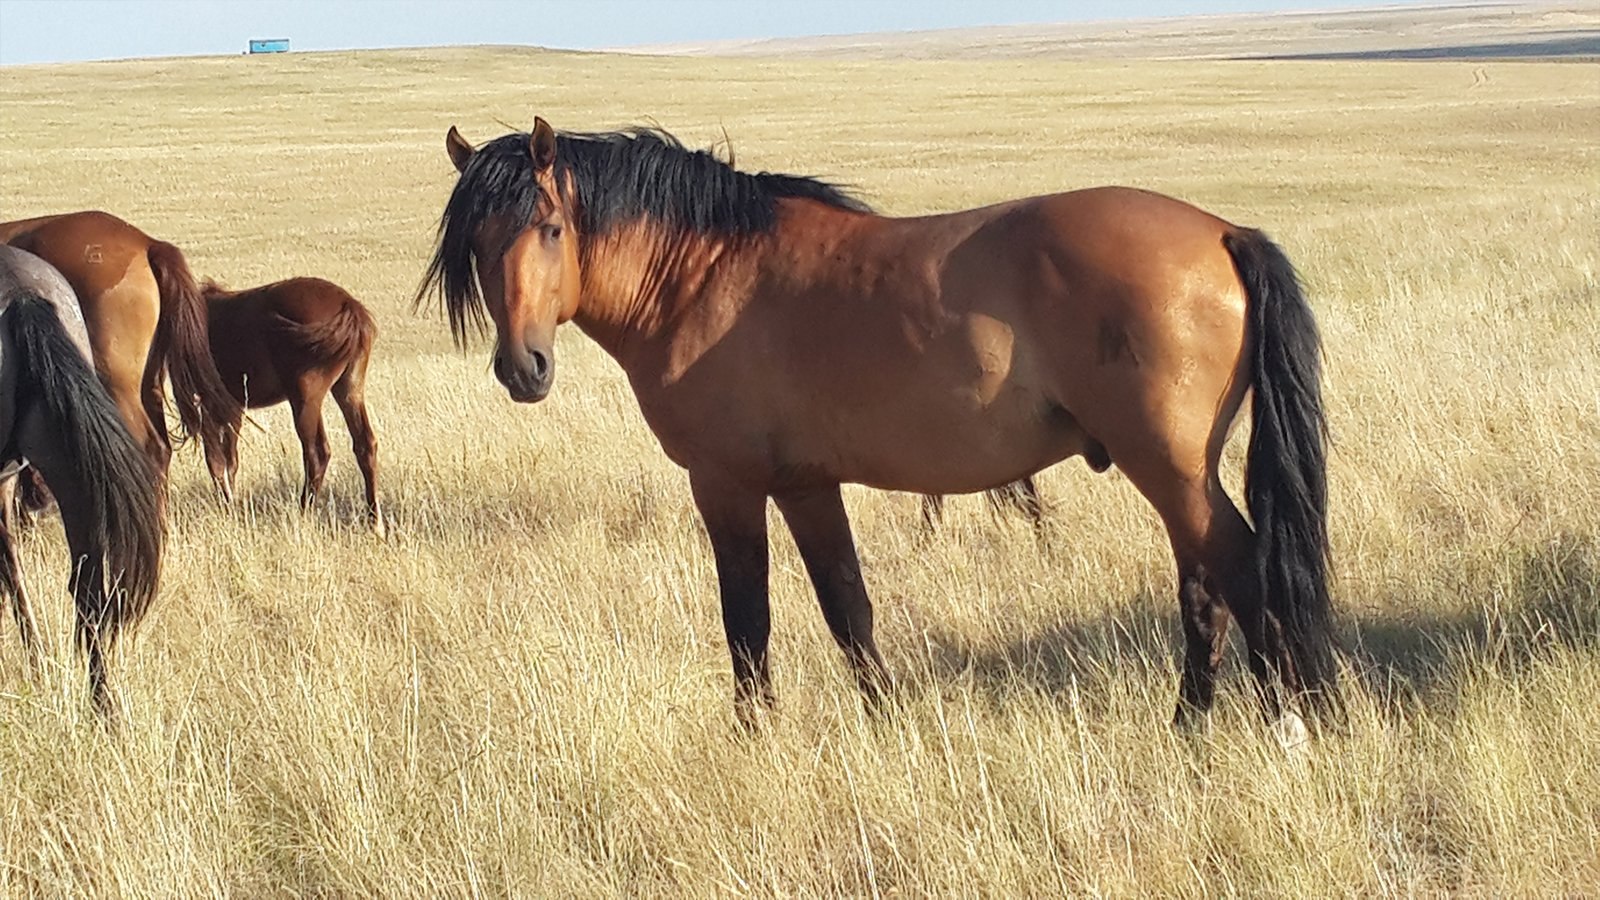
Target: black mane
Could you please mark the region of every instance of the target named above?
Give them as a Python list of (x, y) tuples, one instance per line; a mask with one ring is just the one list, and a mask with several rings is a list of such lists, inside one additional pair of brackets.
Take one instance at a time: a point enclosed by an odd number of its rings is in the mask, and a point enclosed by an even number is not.
[[(636, 128), (605, 133), (561, 133), (557, 136), (556, 183), (572, 185), (578, 226), (583, 236), (604, 235), (617, 226), (644, 218), (677, 233), (739, 235), (765, 233), (774, 225), (777, 200), (787, 198), (809, 199), (842, 209), (868, 213), (871, 208), (840, 187), (815, 178), (780, 174), (739, 172), (706, 150), (690, 150), (670, 134), (660, 129)], [(472, 250), (472, 237), (489, 217), (505, 214), (518, 221), (531, 222), (552, 199), (544, 196), (533, 176), (528, 134), (517, 132), (499, 137), (478, 148), (461, 174), (439, 222), (437, 247), (416, 298), (419, 304), (432, 289), (441, 294), (457, 344), (463, 343), (470, 325), (482, 329), (484, 315)]]

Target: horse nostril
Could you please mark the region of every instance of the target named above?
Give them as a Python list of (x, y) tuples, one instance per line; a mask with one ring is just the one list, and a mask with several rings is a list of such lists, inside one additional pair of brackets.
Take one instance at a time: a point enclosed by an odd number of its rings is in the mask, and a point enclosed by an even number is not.
[(533, 374), (536, 380), (542, 381), (548, 376), (550, 369), (550, 363), (548, 357), (544, 352), (538, 350), (534, 350), (530, 352)]

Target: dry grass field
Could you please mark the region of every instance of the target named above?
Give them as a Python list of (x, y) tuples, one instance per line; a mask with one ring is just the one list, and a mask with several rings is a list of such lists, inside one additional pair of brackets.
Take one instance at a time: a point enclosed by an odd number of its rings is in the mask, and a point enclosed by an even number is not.
[[(62, 540), (53, 519), (28, 532), (21, 549), (52, 651), (42, 678), (30, 678), (9, 617), (0, 629), (0, 896), (1278, 896), (1592, 895), (1600, 878), (1600, 79), (1593, 64), (710, 60), (483, 49), (215, 58), (7, 68), (0, 85), (0, 218), (103, 207), (186, 249), (194, 269), (240, 286), (306, 273), (339, 280), (374, 310), (382, 327), (370, 386), (392, 534), (382, 541), (361, 527), (359, 480), (330, 406), (335, 453), (327, 508), (298, 513), (299, 451), (283, 410), (260, 412), (244, 436), (240, 504), (217, 504), (194, 446), (175, 457), (169, 554), (161, 599), (113, 668), (127, 725), (115, 739), (96, 727), (71, 647)], [(456, 353), (438, 312), (409, 309), (454, 172), (442, 148), (450, 123), (477, 141), (530, 124), (535, 111), (564, 129), (657, 122), (700, 146), (731, 136), (741, 167), (820, 175), (849, 183), (889, 214), (921, 213), (1106, 182), (1157, 188), (1274, 235), (1301, 268), (1326, 338), (1336, 593), (1352, 688), (1350, 728), (1289, 757), (1261, 726), (1236, 652), (1210, 733), (1188, 741), (1170, 731), (1179, 635), (1170, 555), (1155, 516), (1122, 477), (1071, 461), (1041, 476), (1051, 507), (1045, 541), (971, 497), (953, 499), (944, 531), (922, 535), (914, 497), (847, 490), (886, 654), (903, 682), (896, 715), (867, 718), (822, 622), (792, 543), (773, 517), (776, 715), (754, 736), (736, 730), (711, 557), (682, 475), (658, 450), (618, 369), (576, 329), (562, 334), (556, 391), (542, 406), (514, 406), (487, 371), (487, 345)]]
[(1340, 58), (1461, 58), (1600, 57), (1600, 3), (1595, 0), (1468, 0), (1464, 2), (1404, 0), (1343, 10), (1327, 9), (1271, 14), (1252, 13), (985, 26), (981, 27), (647, 45), (622, 49), (632, 52), (750, 57), (782, 56), (850, 60), (958, 59), (977, 60), (1012, 59), (1139, 60), (1331, 57)]

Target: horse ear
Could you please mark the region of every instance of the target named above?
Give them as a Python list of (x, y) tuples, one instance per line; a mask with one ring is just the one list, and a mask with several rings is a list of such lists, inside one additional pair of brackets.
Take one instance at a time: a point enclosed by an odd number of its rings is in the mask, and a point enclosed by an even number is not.
[(556, 160), (557, 144), (555, 132), (545, 120), (537, 116), (530, 137), (530, 152), (536, 173), (541, 173), (550, 169)]
[(463, 173), (475, 151), (471, 144), (463, 138), (453, 124), (446, 135), (446, 148), (451, 159), (458, 171)]

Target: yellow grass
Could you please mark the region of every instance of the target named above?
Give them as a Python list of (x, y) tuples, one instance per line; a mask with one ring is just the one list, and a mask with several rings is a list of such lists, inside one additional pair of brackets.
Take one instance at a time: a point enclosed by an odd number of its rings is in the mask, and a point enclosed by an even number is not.
[[(1587, 64), (867, 62), (637, 58), (483, 49), (155, 61), (6, 69), (0, 84), (0, 218), (103, 207), (184, 248), (196, 270), (241, 286), (301, 273), (334, 278), (370, 305), (382, 325), (370, 387), (394, 536), (383, 543), (360, 527), (358, 480), (330, 405), (336, 452), (328, 509), (297, 513), (298, 451), (286, 415), (268, 410), (244, 436), (241, 504), (219, 508), (192, 447), (175, 458), (170, 554), (161, 599), (113, 669), (128, 727), (114, 740), (90, 719), (70, 636), (60, 529), (48, 520), (23, 539), (23, 559), (52, 645), (44, 676), (30, 680), (11, 625), (0, 629), (0, 896), (1090, 895), (1579, 895), (1600, 882), (1600, 76)], [(1352, 727), (1287, 758), (1261, 726), (1235, 661), (1210, 735), (1190, 743), (1169, 731), (1178, 634), (1169, 555), (1154, 515), (1124, 480), (1069, 461), (1041, 478), (1052, 507), (1047, 542), (958, 498), (940, 535), (922, 539), (912, 497), (848, 490), (887, 657), (903, 680), (903, 711), (886, 721), (864, 718), (786, 534), (774, 526), (774, 656), (781, 709), (755, 737), (736, 732), (711, 559), (682, 475), (660, 453), (615, 365), (576, 331), (562, 334), (558, 388), (536, 409), (512, 405), (486, 370), (486, 347), (456, 354), (437, 315), (408, 310), (453, 173), (442, 147), (450, 123), (480, 142), (537, 113), (568, 129), (657, 121), (698, 145), (731, 135), (742, 168), (818, 174), (851, 183), (890, 214), (921, 213), (1112, 181), (1163, 190), (1275, 235), (1302, 269), (1326, 336), (1338, 603), (1352, 671)]]

